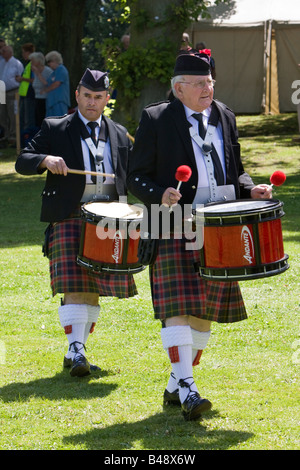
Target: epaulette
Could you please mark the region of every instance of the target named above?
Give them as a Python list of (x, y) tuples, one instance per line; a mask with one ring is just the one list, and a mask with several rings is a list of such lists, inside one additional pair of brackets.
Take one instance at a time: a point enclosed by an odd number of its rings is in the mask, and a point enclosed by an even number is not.
[(224, 110), (227, 110), (233, 113), (234, 115), (234, 111), (225, 104), (222, 102), (216, 99), (214, 99), (215, 103), (221, 108)]
[(69, 114), (64, 114), (66, 115), (58, 116), (47, 116), (46, 120), (47, 119), (61, 119), (67, 117), (65, 116), (69, 116)]
[(145, 105), (145, 109), (152, 107), (158, 106), (162, 104), (168, 104), (171, 102), (168, 100), (163, 100), (165, 101), (155, 102), (157, 103), (152, 103), (146, 106)]

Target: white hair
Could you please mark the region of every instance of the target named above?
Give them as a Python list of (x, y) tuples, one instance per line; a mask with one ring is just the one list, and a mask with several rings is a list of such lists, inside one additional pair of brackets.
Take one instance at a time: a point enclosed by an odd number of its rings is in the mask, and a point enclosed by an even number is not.
[(48, 62), (52, 60), (55, 62), (59, 64), (63, 64), (63, 59), (61, 54), (57, 51), (50, 51), (52, 52), (47, 53), (45, 57), (46, 61), (47, 62)]
[(42, 65), (45, 65), (45, 59), (44, 55), (40, 52), (34, 52), (30, 54), (29, 57), (30, 60), (34, 60)]
[(175, 85), (177, 82), (184, 81), (183, 77), (182, 75), (178, 75), (174, 77), (171, 80), (171, 85), (173, 94), (177, 99), (177, 94), (175, 89)]

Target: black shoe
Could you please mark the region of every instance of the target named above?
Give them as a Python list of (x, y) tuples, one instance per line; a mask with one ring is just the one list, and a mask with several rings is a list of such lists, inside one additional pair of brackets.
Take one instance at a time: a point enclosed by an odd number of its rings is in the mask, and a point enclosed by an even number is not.
[(63, 364), (63, 368), (70, 368), (72, 367), (73, 359), (71, 358), (67, 358), (65, 355), (64, 357)]
[(86, 349), (84, 344), (80, 342), (76, 341), (72, 343), (71, 343), (69, 347), (69, 350), (73, 350), (75, 354), (74, 358), (73, 358), (71, 367), (70, 374), (73, 378), (75, 376), (82, 377), (90, 374), (90, 369), (91, 371), (90, 365), (85, 356), (81, 353), (79, 352), (83, 349)]
[(163, 399), (163, 404), (164, 406), (171, 405), (175, 405), (180, 406), (181, 404), (179, 397), (179, 389), (177, 389), (173, 392), (170, 392), (166, 389), (165, 388)]
[[(170, 392), (166, 389), (165, 388), (163, 399), (163, 406), (171, 405), (175, 405), (180, 406), (181, 404), (179, 397), (179, 390), (178, 388), (171, 392)], [(171, 372), (171, 376), (176, 382), (176, 378), (173, 372)]]
[[(181, 406), (183, 415), (185, 420), (188, 421), (196, 420), (201, 418), (201, 414), (206, 411), (210, 410), (213, 404), (208, 400), (200, 397), (199, 393), (195, 391), (190, 390), (189, 394)], [(182, 379), (178, 382), (181, 387), (186, 387), (190, 388), (191, 383), (190, 385)]]
[(213, 404), (208, 400), (200, 397), (199, 392), (190, 392), (188, 396), (181, 406), (183, 415), (186, 421), (190, 421), (200, 419), (203, 412), (210, 410)]
[[(65, 356), (64, 355), (63, 366), (65, 368), (71, 368), (73, 363), (73, 359), (69, 358), (68, 358)], [(96, 365), (91, 364), (89, 363), (91, 373), (92, 372), (102, 371), (101, 370), (101, 368)]]
[(82, 377), (90, 374), (90, 366), (85, 356), (80, 353), (77, 353), (74, 358), (72, 362), (72, 366), (70, 371), (70, 375), (73, 377), (77, 376), (78, 377)]

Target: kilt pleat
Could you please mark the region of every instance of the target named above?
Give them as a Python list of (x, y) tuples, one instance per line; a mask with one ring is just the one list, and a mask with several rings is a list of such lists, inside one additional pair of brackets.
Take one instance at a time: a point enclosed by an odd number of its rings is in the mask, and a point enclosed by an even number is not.
[(136, 287), (134, 279), (131, 274), (127, 275), (94, 273), (82, 267), (78, 266), (76, 260), (79, 250), (81, 235), (82, 220), (78, 218), (68, 219), (53, 226), (50, 234), (49, 247), (50, 275), (52, 292), (54, 297), (57, 293), (74, 292), (80, 292), (97, 293), (101, 296), (109, 296), (121, 298), (132, 297), (138, 293)]
[(198, 259), (198, 252), (193, 250), (186, 250), (186, 239), (160, 239), (156, 261), (149, 271), (153, 305), (155, 318), (163, 320), (169, 317), (189, 314), (199, 318), (222, 323), (229, 323), (243, 320), (247, 318), (246, 310), (238, 282), (227, 282), (206, 280), (201, 278), (194, 268), (194, 264)]

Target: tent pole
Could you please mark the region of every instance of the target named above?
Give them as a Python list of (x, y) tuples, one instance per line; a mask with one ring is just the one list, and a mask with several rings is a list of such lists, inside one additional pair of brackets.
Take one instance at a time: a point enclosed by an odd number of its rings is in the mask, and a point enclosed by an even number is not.
[(269, 91), (270, 77), (269, 68), (271, 49), (272, 21), (265, 21), (264, 24), (264, 62), (263, 69), (264, 73), (263, 78), (263, 86), (262, 109), (262, 113), (267, 114), (270, 110), (270, 102)]

